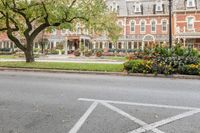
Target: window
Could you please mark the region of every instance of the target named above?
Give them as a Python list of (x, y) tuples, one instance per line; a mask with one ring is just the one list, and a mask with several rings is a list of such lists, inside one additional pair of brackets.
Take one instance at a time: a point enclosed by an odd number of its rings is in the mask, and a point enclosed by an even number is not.
[(117, 12), (119, 15), (120, 10), (120, 6), (117, 6)]
[(158, 3), (156, 6), (156, 11), (158, 12), (163, 11), (162, 4), (163, 3)]
[(195, 0), (187, 0), (187, 7), (191, 8), (189, 7), (195, 7)]
[(113, 10), (115, 13), (116, 9), (116, 2), (113, 2)]
[(189, 30), (193, 30), (194, 28), (194, 18), (192, 17), (188, 17), (187, 20), (187, 29)]
[(135, 11), (136, 13), (140, 13), (141, 11), (141, 4), (140, 3), (136, 3), (135, 7)]
[(162, 31), (165, 32), (167, 31), (167, 21), (162, 21)]
[(122, 21), (118, 21), (118, 25), (121, 27), (123, 27), (123, 22)]
[(145, 32), (146, 28), (145, 25), (146, 25), (145, 21), (141, 21), (140, 26), (140, 30), (141, 32)]
[(135, 32), (135, 22), (133, 21), (131, 21), (131, 27), (130, 25), (131, 32)]
[(153, 21), (151, 21), (151, 30), (152, 32), (156, 32), (156, 23), (153, 19)]
[(132, 49), (132, 42), (128, 42), (128, 49)]

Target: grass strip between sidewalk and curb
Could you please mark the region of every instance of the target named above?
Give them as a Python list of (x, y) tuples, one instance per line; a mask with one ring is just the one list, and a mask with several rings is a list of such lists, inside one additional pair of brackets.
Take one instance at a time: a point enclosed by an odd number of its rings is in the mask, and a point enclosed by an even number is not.
[(39, 69), (43, 69), (60, 70), (68, 70), (85, 71), (90, 71), (107, 72), (123, 72), (123, 64), (106, 64), (84, 63), (66, 63), (48, 62), (36, 62), (32, 63), (20, 62), (0, 62), (0, 67), (13, 68), (26, 68)]

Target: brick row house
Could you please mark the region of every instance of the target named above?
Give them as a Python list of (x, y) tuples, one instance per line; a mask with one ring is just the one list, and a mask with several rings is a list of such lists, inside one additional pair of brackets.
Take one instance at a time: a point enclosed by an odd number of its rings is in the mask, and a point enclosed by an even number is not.
[(177, 0), (175, 1), (174, 12), (174, 30), (175, 28), (174, 34), (176, 38), (176, 40), (186, 46), (194, 47), (200, 50), (200, 0)]
[[(46, 48), (55, 48), (59, 42), (64, 42), (66, 51), (75, 50), (79, 48), (81, 41), (88, 49), (102, 49), (106, 48), (111, 49), (117, 48), (118, 49), (142, 49), (145, 47), (154, 47), (155, 45), (168, 44), (169, 40), (169, 0), (106, 0), (107, 5), (109, 10), (116, 12), (118, 15), (118, 19), (117, 24), (123, 28), (122, 32), (117, 44), (112, 44), (112, 42), (108, 39), (106, 35), (97, 36), (93, 36), (89, 34), (87, 30), (82, 28), (78, 23), (75, 31), (63, 30), (57, 30), (51, 33), (45, 33), (44, 37), (48, 44)], [(173, 0), (173, 14), (172, 19), (173, 37), (173, 41), (181, 43), (186, 46), (194, 47), (200, 49), (200, 0)], [(5, 36), (0, 35), (0, 48), (10, 46), (4, 44), (9, 42), (9, 39)], [(39, 39), (35, 41), (35, 48), (39, 48)]]

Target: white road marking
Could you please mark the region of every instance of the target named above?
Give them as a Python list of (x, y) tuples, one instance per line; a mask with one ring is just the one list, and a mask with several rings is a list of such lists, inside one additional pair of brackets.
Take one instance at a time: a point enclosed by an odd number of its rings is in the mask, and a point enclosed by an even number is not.
[[(104, 102), (100, 102), (101, 104), (114, 111), (131, 120), (140, 125), (145, 127), (149, 125), (143, 121), (132, 116), (118, 108), (114, 106)], [(161, 131), (160, 130), (153, 127), (151, 129), (149, 129), (155, 133), (163, 133), (165, 132)]]
[[(110, 109), (129, 119), (142, 126), (142, 127), (139, 128), (129, 132), (127, 133), (143, 133), (147, 131), (152, 131), (155, 133), (163, 133), (165, 132), (161, 131), (158, 129), (157, 128), (162, 126), (173, 122), (187, 117), (191, 116), (195, 114), (200, 113), (200, 108), (191, 107), (179, 106), (164, 105), (156, 104), (137, 103), (131, 102), (124, 102), (118, 101), (104, 100), (92, 99), (82, 98), (77, 99), (81, 101), (93, 102), (93, 103), (88, 109), (86, 112), (79, 120), (75, 125), (69, 132), (70, 133), (77, 133), (80, 129), (81, 127), (89, 116), (94, 110), (97, 106), (99, 104), (101, 104)], [(160, 121), (154, 123), (148, 124), (141, 120), (135, 117), (134, 117), (120, 109), (110, 104), (117, 104), (128, 105), (137, 106), (150, 107), (163, 108), (172, 109), (187, 110), (187, 112), (179, 114), (180, 115), (173, 116)]]
[(124, 102), (118, 101), (104, 100), (92, 99), (82, 98), (77, 99), (81, 101), (85, 101), (96, 102), (94, 101), (99, 102), (103, 102), (115, 104), (131, 105), (138, 106), (152, 107), (163, 108), (179, 109), (182, 110), (200, 110), (200, 108), (191, 107), (177, 106), (164, 105), (154, 104), (137, 103), (131, 102)]
[(74, 126), (69, 132), (70, 133), (77, 133), (81, 127), (87, 119), (89, 116), (94, 110), (97, 106), (98, 104), (98, 102), (94, 102), (88, 109), (85, 113)]
[(200, 110), (191, 110), (193, 111), (186, 112), (172, 117), (156, 122), (142, 127), (137, 129), (130, 132), (128, 133), (142, 133), (153, 129), (167, 124), (173, 122), (184, 118), (187, 117), (191, 116), (195, 114), (200, 113)]

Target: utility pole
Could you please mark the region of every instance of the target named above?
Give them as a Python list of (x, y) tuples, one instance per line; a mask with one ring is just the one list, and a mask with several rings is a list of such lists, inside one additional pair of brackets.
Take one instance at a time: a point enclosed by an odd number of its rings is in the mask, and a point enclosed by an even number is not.
[(169, 0), (169, 48), (172, 48), (172, 0)]

